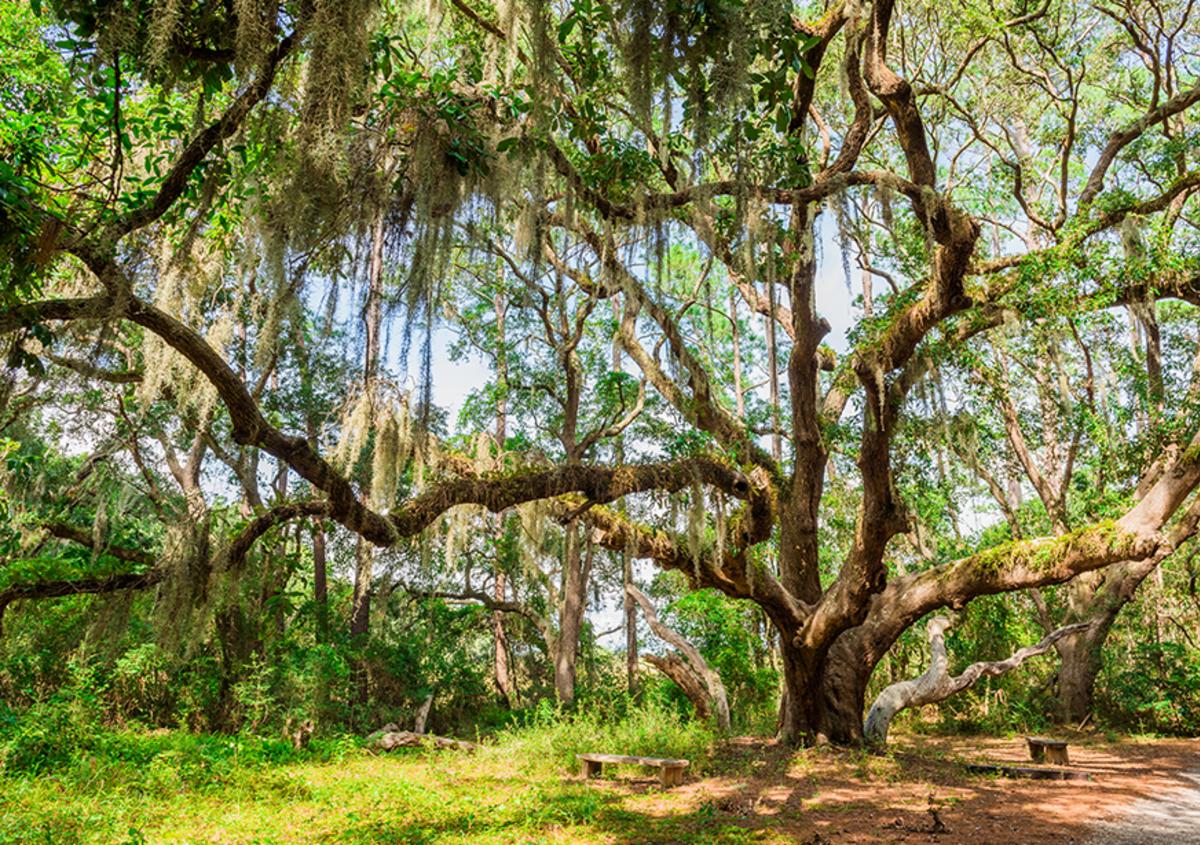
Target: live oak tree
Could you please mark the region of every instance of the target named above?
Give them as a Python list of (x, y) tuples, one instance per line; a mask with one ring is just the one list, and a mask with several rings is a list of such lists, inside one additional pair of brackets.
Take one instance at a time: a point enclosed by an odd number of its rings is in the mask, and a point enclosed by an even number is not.
[[(984, 550), (948, 546), (917, 562), (910, 546), (921, 533), (899, 483), (937, 431), (920, 432), (919, 398), (945, 366), (1016, 327), (1130, 308), (1147, 337), (1168, 299), (1193, 321), (1200, 294), (1195, 242), (1197, 51), (1189, 4), (1156, 4), (1153, 16), (1062, 1), (949, 11), (935, 4), (839, 3), (478, 3), (455, 0), (428, 14), (371, 2), (45, 3), (89, 65), (89, 77), (50, 80), (65, 101), (83, 103), (47, 158), (26, 157), (4, 170), (5, 250), (18, 259), (0, 317), (14, 364), (32, 369), (53, 350), (117, 335), (142, 365), (148, 399), (173, 398), (190, 456), (205, 456), (214, 440), (233, 468), (273, 461), (278, 503), (246, 502), (254, 517), (229, 545), (238, 552), (287, 520), (322, 515), (376, 547), (397, 547), (454, 522), (454, 509), (536, 507), (565, 527), (567, 566), (584, 543), (683, 572), (693, 584), (757, 603), (778, 633), (784, 680), (779, 732), (786, 741), (858, 741), (870, 671), (902, 632), (930, 612), (989, 594), (1053, 585), (1115, 565), (1152, 568), (1194, 535), (1200, 516), (1200, 441), (1195, 414), (1144, 413), (1146, 456), (1110, 480), (1118, 503)], [(545, 341), (559, 353), (565, 411), (554, 461), (532, 451), (492, 465), (451, 448), (429, 426), (430, 325), (444, 289), (458, 284), (456, 257), (503, 253), (495, 272), (530, 281), (532, 311), (569, 286), (574, 302), (545, 309)], [(352, 281), (384, 211), (407, 209), (382, 221), (404, 280), (406, 334), (424, 328), (423, 388), (364, 403), (365, 390), (347, 391), (343, 414), (324, 431), (271, 410), (272, 376), (314, 311), (317, 288)], [(588, 436), (572, 421), (571, 338), (597, 326), (603, 314), (627, 369), (663, 407), (673, 435), (640, 443), (636, 462), (578, 448)], [(724, 346), (730, 291), (767, 349), (768, 414), (746, 414)], [(818, 297), (859, 267), (862, 316), (842, 357), (828, 347)], [(1196, 371), (1169, 385), (1146, 345), (1151, 406), (1193, 406)], [(161, 446), (189, 504), (190, 525), (204, 525), (195, 469)], [(854, 524), (830, 543), (830, 490), (855, 498)], [(705, 257), (686, 281), (672, 271), (678, 244)], [(500, 225), (494, 246), (459, 225), (484, 218)], [(1123, 408), (1136, 403), (1124, 371), (1106, 371)], [(1098, 428), (1078, 426), (1069, 434), (1099, 454)], [(50, 580), (28, 595), (57, 595)], [(822, 254), (827, 233), (841, 254)], [(1048, 377), (1055, 364), (1026, 361)]]

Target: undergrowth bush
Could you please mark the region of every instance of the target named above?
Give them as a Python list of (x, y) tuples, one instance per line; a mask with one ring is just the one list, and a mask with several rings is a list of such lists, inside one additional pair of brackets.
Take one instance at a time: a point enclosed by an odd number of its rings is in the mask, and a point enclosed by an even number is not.
[(1195, 735), (1200, 722), (1200, 655), (1177, 644), (1166, 642), (1137, 644), (1129, 659), (1119, 664), (1113, 661), (1108, 663), (1098, 685), (1098, 703), (1107, 723), (1143, 731), (1176, 735)]
[(0, 721), (0, 775), (14, 777), (51, 774), (65, 783), (89, 783), (98, 787), (120, 783), (151, 791), (181, 788), (195, 789), (226, 783), (250, 772), (295, 761), (338, 759), (358, 746), (359, 739), (345, 736), (315, 736), (306, 748), (297, 749), (285, 738), (261, 737), (246, 733), (229, 735), (105, 727), (72, 701), (61, 698), (32, 707), (18, 715), (10, 711)]

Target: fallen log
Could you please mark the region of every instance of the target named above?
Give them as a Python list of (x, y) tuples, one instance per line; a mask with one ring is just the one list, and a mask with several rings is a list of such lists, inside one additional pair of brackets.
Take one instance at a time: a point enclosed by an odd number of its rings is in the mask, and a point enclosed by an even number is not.
[(1013, 778), (1023, 778), (1049, 780), (1092, 780), (1091, 774), (1083, 771), (1057, 768), (1041, 768), (986, 764), (969, 764), (965, 767), (969, 772), (977, 774), (993, 774)]
[(475, 751), (479, 746), (474, 743), (445, 737), (400, 730), (389, 730), (385, 729), (376, 732), (368, 737), (368, 747), (376, 750), (389, 751), (397, 748), (408, 747), (422, 747), (431, 746), (441, 749), (450, 749), (464, 751)]

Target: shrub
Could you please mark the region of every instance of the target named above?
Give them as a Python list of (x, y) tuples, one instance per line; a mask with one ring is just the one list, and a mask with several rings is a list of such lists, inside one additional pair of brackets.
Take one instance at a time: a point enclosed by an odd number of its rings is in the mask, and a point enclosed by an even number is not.
[(1179, 644), (1167, 642), (1137, 644), (1130, 660), (1108, 666), (1109, 671), (1102, 676), (1098, 697), (1102, 709), (1109, 723), (1134, 727), (1140, 730), (1166, 734), (1195, 735), (1200, 729), (1200, 655)]
[(68, 702), (61, 699), (33, 706), (11, 727), (0, 747), (0, 760), (6, 773), (22, 773), (35, 774), (69, 766), (88, 742), (88, 734)]

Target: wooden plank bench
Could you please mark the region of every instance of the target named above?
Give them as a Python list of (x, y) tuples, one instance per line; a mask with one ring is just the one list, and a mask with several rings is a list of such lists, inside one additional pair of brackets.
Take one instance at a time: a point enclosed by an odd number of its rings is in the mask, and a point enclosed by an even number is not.
[(635, 756), (590, 753), (577, 755), (577, 759), (583, 762), (583, 772), (586, 778), (599, 777), (604, 764), (616, 765), (620, 764), (639, 765), (659, 769), (660, 784), (665, 788), (682, 785), (684, 769), (689, 765), (689, 761), (684, 759), (670, 759)]
[(1038, 763), (1045, 762), (1064, 765), (1069, 764), (1068, 753), (1068, 745), (1066, 741), (1047, 738), (1026, 736), (1025, 738), (1029, 749), (1031, 760)]

